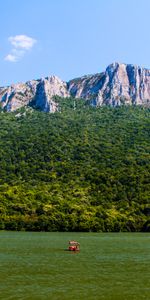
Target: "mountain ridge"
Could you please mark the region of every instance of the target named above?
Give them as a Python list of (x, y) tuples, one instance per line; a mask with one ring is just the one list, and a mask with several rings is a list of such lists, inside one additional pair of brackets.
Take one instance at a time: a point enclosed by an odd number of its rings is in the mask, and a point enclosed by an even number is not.
[(108, 105), (112, 106), (129, 105), (137, 105), (150, 106), (150, 69), (142, 68), (136, 65), (114, 62), (108, 66), (104, 72), (88, 75), (72, 79), (66, 82), (55, 76), (51, 76), (35, 80), (30, 80), (25, 83), (21, 83), (13, 84), (7, 87), (0, 87), (0, 101), (2, 109), (6, 111), (14, 111), (24, 106), (32, 106), (46, 112), (54, 112), (58, 110), (58, 105), (54, 100), (54, 96), (58, 96), (65, 98), (72, 96), (76, 98), (82, 98), (90, 104), (88, 105), (97, 106)]

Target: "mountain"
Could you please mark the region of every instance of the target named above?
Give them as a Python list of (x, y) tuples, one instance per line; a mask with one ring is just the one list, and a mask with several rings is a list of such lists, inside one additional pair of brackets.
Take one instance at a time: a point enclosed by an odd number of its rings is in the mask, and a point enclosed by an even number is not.
[(14, 111), (19, 108), (25, 106), (31, 106), (46, 112), (54, 112), (58, 110), (58, 104), (54, 101), (53, 97), (57, 95), (64, 98), (72, 96), (76, 98), (84, 98), (90, 105), (97, 106), (108, 105), (113, 106), (128, 105), (137, 105), (150, 106), (150, 70), (129, 64), (113, 63), (106, 68), (105, 72), (92, 75), (88, 75), (70, 80), (69, 82), (65, 82), (55, 76), (48, 77), (37, 80), (32, 80), (25, 83), (20, 83), (12, 85), (8, 87), (0, 87), (0, 98), (1, 106), (7, 111)]
[(4, 87), (0, 88), (0, 100), (2, 108), (3, 108), (7, 111), (15, 111), (15, 110), (24, 106), (32, 106), (41, 109), (42, 111), (49, 112), (53, 112), (57, 110), (57, 105), (53, 100), (53, 96), (57, 95), (62, 97), (66, 97), (70, 95), (69, 94), (67, 90), (67, 84), (59, 79), (59, 78), (55, 76), (51, 76), (43, 79), (36, 80), (32, 80), (25, 83), (20, 83), (12, 85), (8, 87)]

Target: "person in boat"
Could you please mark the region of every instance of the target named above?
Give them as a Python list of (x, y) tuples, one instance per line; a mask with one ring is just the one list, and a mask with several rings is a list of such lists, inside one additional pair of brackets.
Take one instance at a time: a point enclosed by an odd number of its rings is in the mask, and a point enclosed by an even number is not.
[(81, 249), (79, 248), (80, 244), (76, 241), (73, 240), (69, 241), (69, 248), (67, 248), (71, 251), (78, 251)]

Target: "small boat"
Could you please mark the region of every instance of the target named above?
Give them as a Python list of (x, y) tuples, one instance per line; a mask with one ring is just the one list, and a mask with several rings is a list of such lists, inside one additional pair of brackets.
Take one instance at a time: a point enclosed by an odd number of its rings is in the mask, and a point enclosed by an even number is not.
[(71, 251), (79, 251), (80, 249), (80, 245), (77, 241), (71, 240), (70, 242), (69, 240), (69, 245), (68, 250)]

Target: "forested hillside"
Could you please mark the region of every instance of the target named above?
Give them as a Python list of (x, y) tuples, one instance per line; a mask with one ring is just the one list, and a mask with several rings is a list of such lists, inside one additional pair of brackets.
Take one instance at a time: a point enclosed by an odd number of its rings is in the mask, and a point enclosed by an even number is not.
[(44, 113), (30, 109), (24, 109), (14, 113), (0, 113), (0, 229), (13, 230), (76, 231), (150, 231), (150, 109), (139, 107), (124, 106), (116, 108), (107, 107), (93, 108), (85, 105), (83, 100), (61, 99), (57, 97), (55, 100), (60, 103), (60, 111), (53, 114)]

